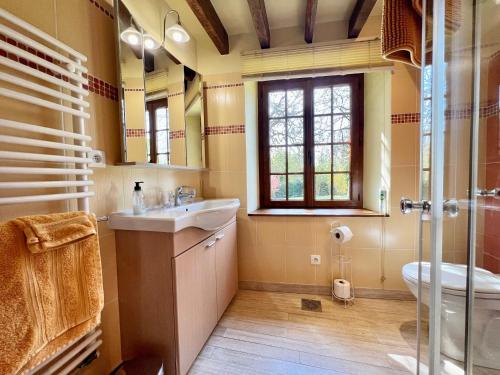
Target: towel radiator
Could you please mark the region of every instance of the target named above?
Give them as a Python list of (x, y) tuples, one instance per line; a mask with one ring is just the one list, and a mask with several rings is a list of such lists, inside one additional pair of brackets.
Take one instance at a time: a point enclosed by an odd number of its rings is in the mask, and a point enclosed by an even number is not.
[[(89, 178), (93, 171), (87, 166), (93, 161), (89, 156), (92, 149), (87, 144), (91, 141), (91, 137), (85, 135), (85, 121), (91, 117), (85, 110), (89, 108), (89, 104), (85, 99), (88, 93), (87, 69), (84, 64), (87, 60), (85, 56), (51, 36), (3, 9), (0, 9), (0, 51), (0, 65), (3, 69), (0, 73), (0, 96), (59, 112), (61, 117), (71, 115), (73, 124), (73, 131), (22, 122), (0, 117), (0, 128), (9, 130), (9, 135), (0, 135), (0, 143), (23, 148), (22, 152), (16, 151), (0, 151), (0, 174), (4, 175), (0, 183), (0, 191), (19, 191), (22, 195), (8, 196), (0, 196), (0, 205), (78, 199), (78, 210), (89, 211), (89, 198), (95, 194), (88, 189), (94, 183)], [(25, 194), (21, 193), (35, 189), (47, 189), (50, 193), (42, 194)], [(24, 151), (30, 147), (43, 148), (47, 152), (40, 153)], [(23, 175), (27, 181), (19, 181), (19, 177), (10, 182), (8, 176)], [(49, 135), (57, 140), (46, 140)], [(52, 176), (49, 181), (46, 176)]]
[[(92, 149), (88, 144), (92, 138), (85, 134), (85, 120), (90, 119), (89, 102), (84, 99), (89, 95), (87, 78), (86, 57), (62, 42), (5, 10), (0, 8), (0, 96), (59, 113), (60, 128), (18, 121), (0, 116), (0, 205), (55, 201), (70, 201), (76, 199), (79, 210), (89, 212), (89, 198), (95, 194), (88, 189), (94, 182), (88, 178), (94, 173), (89, 167)], [(97, 354), (97, 350), (101, 344), (101, 330), (97, 328), (59, 350), (25, 373), (28, 374), (68, 374)], [(63, 128), (62, 121), (69, 116), (72, 120), (72, 131)], [(37, 193), (37, 189), (43, 189), (43, 194)]]

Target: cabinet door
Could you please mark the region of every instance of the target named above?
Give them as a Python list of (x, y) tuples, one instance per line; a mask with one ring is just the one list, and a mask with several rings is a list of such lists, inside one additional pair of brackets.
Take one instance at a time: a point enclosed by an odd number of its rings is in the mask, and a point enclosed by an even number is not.
[(234, 222), (215, 234), (217, 242), (216, 249), (216, 262), (217, 296), (217, 313), (218, 319), (220, 319), (227, 307), (238, 290), (238, 280), (237, 247), (236, 226), (236, 222)]
[(217, 323), (217, 306), (215, 264), (215, 236), (174, 258), (174, 267), (176, 299), (177, 345), (177, 353), (178, 373), (182, 375), (186, 374)]

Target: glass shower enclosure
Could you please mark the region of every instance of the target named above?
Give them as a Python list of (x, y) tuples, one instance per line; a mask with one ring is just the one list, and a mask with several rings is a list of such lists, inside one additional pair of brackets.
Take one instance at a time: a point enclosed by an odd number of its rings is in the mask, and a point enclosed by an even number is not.
[(499, 110), (500, 78), (500, 0), (423, 0), (422, 44), (423, 58), (421, 79), (420, 178), (421, 184), (419, 202), (402, 202), (403, 206), (419, 209), (421, 218), (418, 274), (417, 361), (416, 374), (500, 374), (500, 133)]

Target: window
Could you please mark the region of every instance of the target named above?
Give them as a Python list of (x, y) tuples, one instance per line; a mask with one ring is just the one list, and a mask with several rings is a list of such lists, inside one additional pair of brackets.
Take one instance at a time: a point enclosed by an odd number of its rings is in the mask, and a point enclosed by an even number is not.
[(261, 207), (315, 208), (314, 207), (362, 208), (363, 112), (363, 74), (338, 77), (328, 77), (259, 82), (259, 135)]
[(145, 134), (147, 145), (147, 158), (151, 163), (170, 164), (170, 141), (169, 116), (167, 102), (167, 98), (146, 102), (146, 109)]

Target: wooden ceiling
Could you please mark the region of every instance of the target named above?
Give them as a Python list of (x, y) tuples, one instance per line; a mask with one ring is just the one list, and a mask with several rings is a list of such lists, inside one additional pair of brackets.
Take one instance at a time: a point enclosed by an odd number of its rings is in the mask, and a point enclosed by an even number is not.
[[(212, 41), (222, 56), (229, 53), (229, 47), (228, 34), (213, 5), (210, 0), (186, 0), (189, 6)], [(260, 44), (261, 48), (271, 48), (271, 36), (268, 17), (266, 10), (265, 0), (246, 0), (247, 6), (251, 16), (255, 32)], [(348, 35), (349, 38), (357, 38), (368, 18), (378, 0), (352, 0), (356, 2), (349, 18)], [(318, 0), (307, 0), (302, 3), (305, 9), (304, 30), (304, 40), (307, 44), (313, 42), (315, 26), (318, 15)], [(240, 1), (244, 3), (245, 0), (230, 0), (233, 1)]]

